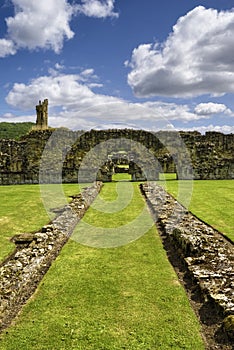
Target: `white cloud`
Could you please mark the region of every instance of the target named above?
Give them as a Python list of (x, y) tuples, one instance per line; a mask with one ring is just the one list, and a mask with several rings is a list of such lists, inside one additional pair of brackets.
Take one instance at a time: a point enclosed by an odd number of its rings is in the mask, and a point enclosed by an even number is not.
[(25, 122), (35, 122), (35, 115), (18, 115), (13, 113), (7, 112), (9, 113), (0, 114), (0, 122), (10, 122), (14, 123)]
[(57, 71), (52, 69), (49, 75), (42, 76), (32, 80), (29, 84), (15, 83), (12, 89), (8, 94), (6, 98), (7, 103), (17, 108), (24, 110), (30, 110), (39, 99), (49, 98), (50, 106), (55, 107), (62, 107), (64, 114), (66, 111), (73, 112), (80, 112), (93, 106), (107, 104), (113, 102), (120, 102), (120, 100), (114, 97), (104, 95), (96, 94), (87, 86), (91, 83), (90, 78), (88, 82), (84, 83), (84, 77), (80, 74), (61, 74)]
[(55, 65), (55, 69), (58, 70), (63, 70), (65, 68), (64, 65), (60, 64), (61, 63), (56, 63)]
[(82, 4), (81, 5), (77, 5), (77, 8), (80, 13), (84, 14), (89, 17), (103, 18), (110, 17), (118, 17), (118, 13), (114, 12), (114, 6), (115, 0), (81, 0)]
[(99, 88), (103, 87), (103, 84), (97, 83), (88, 83), (87, 85), (90, 89), (95, 88)]
[(70, 39), (75, 35), (70, 28), (69, 23), (75, 10), (74, 6), (70, 5), (66, 0), (42, 0), (38, 1), (24, 0), (12, 0), (15, 9), (15, 13), (14, 17), (8, 17), (6, 20), (8, 31), (8, 36), (18, 49), (20, 48), (35, 49), (40, 48), (51, 49), (58, 53), (62, 47), (65, 39)]
[(182, 128), (177, 128), (178, 131), (182, 130), (185, 131), (198, 131), (203, 134), (210, 131), (214, 132), (218, 132), (226, 134), (230, 134), (233, 133), (234, 135), (234, 126), (230, 125), (215, 125), (211, 124), (207, 126), (202, 126), (186, 128), (180, 127)]
[(220, 95), (230, 92), (234, 92), (234, 47), (233, 43), (234, 31), (234, 10), (224, 11), (219, 12), (214, 9), (209, 9), (199, 6), (194, 9), (179, 19), (173, 28), (172, 32), (164, 43), (148, 44), (144, 44), (134, 49), (131, 59), (127, 64), (132, 69), (128, 76), (128, 82), (135, 94), (139, 97), (164, 96), (181, 97), (191, 97), (205, 94)]
[(26, 0), (11, 0), (15, 10), (14, 16), (6, 18), (7, 30), (7, 34), (5, 38), (0, 39), (0, 57), (4, 57), (16, 54), (17, 50), (24, 48), (31, 50), (42, 49), (52, 49), (56, 54), (60, 52), (66, 39), (68, 40), (73, 38), (74, 34), (70, 27), (70, 22), (73, 15), (82, 13), (88, 16), (100, 18), (110, 17), (118, 17), (118, 14), (114, 12), (114, 4), (115, 0), (82, 0), (82, 5), (70, 4), (68, 0), (42, 0), (38, 1)]
[(49, 120), (53, 122), (53, 126), (58, 126), (60, 122), (65, 126), (73, 129), (78, 128), (81, 119), (86, 120), (87, 124), (101, 125), (113, 123), (128, 124), (144, 124), (154, 128), (158, 126), (163, 127), (168, 124), (168, 121), (178, 120), (184, 122), (192, 121), (210, 117), (205, 115), (199, 115), (190, 110), (190, 108), (187, 104), (179, 105), (174, 103), (156, 102), (134, 103), (115, 97), (93, 92), (91, 88), (100, 86), (95, 81), (97, 78), (93, 69), (90, 68), (83, 71), (79, 74), (63, 74), (53, 69), (48, 76), (42, 76), (32, 80), (28, 84), (16, 83), (6, 97), (6, 102), (15, 108), (23, 110), (32, 110), (39, 100), (48, 98), (51, 111)]
[(14, 44), (13, 41), (5, 39), (0, 39), (0, 58), (6, 57), (6, 56), (10, 55), (14, 55), (16, 53), (16, 49)]
[(89, 76), (94, 74), (94, 69), (90, 68), (89, 69), (85, 69), (85, 70), (81, 72), (81, 75), (86, 76), (84, 77)]
[(207, 116), (215, 114), (223, 113), (227, 115), (233, 115), (232, 111), (229, 109), (223, 104), (209, 102), (207, 103), (201, 103), (196, 106), (194, 110), (194, 112), (198, 115), (207, 115)]
[(141, 104), (144, 106), (153, 109), (158, 116), (161, 116), (169, 120), (179, 120), (185, 122), (207, 118), (209, 117), (205, 115), (201, 115), (201, 116), (196, 114), (191, 111), (189, 106), (185, 104), (181, 105), (174, 103), (167, 103), (159, 101), (160, 102), (148, 102)]
[[(82, 71), (81, 71), (79, 80), (83, 82), (89, 83), (88, 82), (90, 81), (94, 81), (95, 79), (95, 81), (99, 79), (97, 75), (94, 73), (94, 69), (90, 68), (89, 68), (87, 69), (86, 69)], [(98, 82), (97, 85), (99, 85)], [(95, 84), (97, 83), (92, 83)]]
[(1, 118), (9, 119), (10, 118), (14, 118), (14, 114), (9, 112), (6, 113), (1, 116)]

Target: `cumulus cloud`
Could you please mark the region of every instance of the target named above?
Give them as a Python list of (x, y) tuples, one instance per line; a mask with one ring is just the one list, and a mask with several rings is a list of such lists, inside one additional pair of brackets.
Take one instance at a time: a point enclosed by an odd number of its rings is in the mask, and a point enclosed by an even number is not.
[(207, 102), (209, 103), (201, 103), (196, 106), (194, 110), (194, 112), (198, 115), (205, 115), (209, 116), (210, 115), (223, 113), (227, 115), (233, 115), (232, 111), (229, 109), (228, 109), (226, 105), (217, 103)]
[(205, 115), (198, 115), (194, 113), (191, 111), (189, 106), (185, 104), (167, 103), (160, 101), (156, 101), (158, 102), (148, 102), (142, 103), (142, 106), (149, 108), (153, 110), (157, 113), (157, 115), (165, 118), (172, 121), (173, 120), (179, 120), (184, 122), (193, 121), (206, 118), (208, 117)]
[(87, 122), (86, 126), (92, 125), (103, 125), (113, 123), (128, 124), (132, 125), (134, 123), (150, 128), (161, 127), (168, 124), (168, 121), (178, 120), (184, 122), (196, 120), (210, 117), (205, 115), (199, 115), (190, 110), (189, 106), (185, 104), (168, 103), (159, 101), (155, 102), (136, 103), (127, 101), (113, 96), (95, 93), (92, 88), (102, 85), (96, 83), (97, 76), (92, 68), (84, 69), (80, 74), (63, 74), (60, 70), (52, 69), (48, 75), (42, 76), (32, 80), (28, 84), (20, 83), (15, 83), (13, 87), (6, 97), (6, 102), (15, 108), (30, 111), (37, 104), (39, 99), (48, 98), (51, 111), (49, 120), (53, 122), (53, 126), (57, 126), (62, 123), (62, 125), (73, 129), (80, 128), (81, 119)]
[(2, 58), (11, 55), (13, 55), (17, 52), (16, 51), (15, 45), (12, 40), (2, 39), (0, 39), (0, 57)]
[(14, 16), (6, 18), (7, 30), (7, 37), (0, 39), (0, 57), (5, 57), (9, 55), (13, 55), (20, 49), (25, 48), (30, 50), (43, 49), (50, 49), (57, 53), (61, 51), (65, 40), (73, 39), (74, 33), (70, 27), (70, 23), (72, 16), (82, 13), (88, 16), (100, 18), (110, 17), (118, 17), (118, 14), (114, 12), (114, 0), (99, 1), (97, 0), (83, 0), (81, 5), (74, 4), (70, 4), (68, 0), (42, 0), (38, 1), (26, 0), (11, 0), (15, 10)]
[(15, 8), (15, 13), (14, 17), (8, 17), (6, 20), (8, 31), (8, 36), (17, 48), (37, 49), (38, 48), (52, 49), (57, 53), (62, 49), (64, 39), (71, 39), (74, 35), (74, 34), (69, 25), (71, 18), (75, 11), (75, 8), (66, 1), (68, 0), (49, 0), (51, 1), (43, 0), (38, 1), (24, 0), (11, 0)]
[(22, 115), (20, 115), (12, 113), (6, 113), (2, 115), (0, 113), (0, 122), (10, 122), (14, 123), (29, 122), (35, 122), (35, 114), (33, 115), (24, 114), (26, 115), (20, 114)]
[(207, 133), (205, 132), (210, 132), (210, 131), (214, 132), (218, 132), (226, 134), (229, 134), (234, 133), (234, 126), (230, 125), (215, 125), (211, 124), (207, 126), (192, 127), (188, 128), (177, 128), (178, 132), (179, 130), (188, 131), (198, 131), (203, 134)]
[[(8, 94), (6, 98), (7, 103), (10, 105), (23, 110), (30, 110), (38, 99), (48, 98), (52, 107), (62, 107), (64, 112), (67, 110), (72, 111), (76, 111), (88, 108), (91, 106), (101, 104), (105, 104), (109, 102), (119, 102), (120, 100), (114, 97), (100, 94), (95, 94), (88, 85), (92, 83), (92, 76), (95, 81), (96, 77), (93, 70), (86, 70), (78, 74), (63, 74), (51, 68), (48, 75), (42, 76), (32, 80), (28, 84), (20, 83), (15, 83), (12, 89)], [(24, 99), (26, 95), (28, 99)]]
[(172, 32), (164, 43), (147, 44), (143, 44), (133, 50), (131, 60), (126, 63), (132, 70), (128, 75), (128, 82), (137, 97), (165, 96), (178, 97), (188, 97), (197, 96), (205, 94), (220, 95), (230, 92), (234, 93), (234, 47), (233, 43), (234, 29), (234, 10), (224, 11), (219, 12), (214, 9), (207, 9), (202, 6), (198, 6), (179, 19), (173, 28)]
[(115, 0), (81, 0), (82, 4), (81, 5), (77, 5), (77, 10), (81, 13), (89, 17), (103, 18), (110, 17), (118, 17), (118, 13), (114, 12), (114, 6)]
[(8, 113), (4, 113), (1, 117), (1, 118), (6, 119), (11, 119), (15, 117), (13, 113), (7, 112)]

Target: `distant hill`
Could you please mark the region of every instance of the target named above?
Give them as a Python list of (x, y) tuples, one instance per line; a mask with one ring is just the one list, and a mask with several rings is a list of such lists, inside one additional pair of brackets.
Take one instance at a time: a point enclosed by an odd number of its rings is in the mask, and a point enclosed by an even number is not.
[(28, 133), (32, 128), (35, 124), (36, 123), (28, 122), (17, 123), (5, 122), (0, 122), (0, 139), (13, 139), (17, 140), (22, 136)]

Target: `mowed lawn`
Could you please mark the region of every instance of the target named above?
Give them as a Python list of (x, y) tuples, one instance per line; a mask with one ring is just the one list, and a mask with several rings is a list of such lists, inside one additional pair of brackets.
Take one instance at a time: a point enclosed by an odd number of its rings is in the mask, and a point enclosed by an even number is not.
[[(24, 308), (14, 325), (1, 335), (0, 350), (16, 349), (29, 350), (41, 349), (50, 350), (74, 349), (79, 350), (104, 350), (125, 349), (130, 350), (179, 349), (203, 350), (204, 346), (200, 334), (200, 326), (190, 306), (184, 290), (179, 283), (174, 271), (168, 261), (160, 239), (154, 224), (142, 237), (127, 244), (113, 248), (98, 248), (82, 245), (76, 240), (69, 240), (41, 283), (37, 291)], [(96, 207), (90, 209), (85, 216), (85, 223), (89, 223), (92, 231), (93, 226), (110, 228), (112, 216), (116, 217), (115, 208), (123, 186), (127, 198), (122, 197), (120, 201), (130, 199), (125, 208), (121, 208), (121, 224), (124, 230), (126, 224), (134, 219), (134, 211), (138, 216), (145, 204), (137, 184), (127, 183), (118, 183), (118, 192), (115, 183), (105, 184), (101, 193), (101, 199), (113, 204), (113, 212), (109, 213), (101, 210), (102, 202), (97, 203)], [(116, 227), (117, 222), (113, 219), (112, 228)], [(132, 187), (132, 192), (127, 189), (127, 185)], [(89, 235), (88, 227), (84, 234)], [(101, 215), (96, 215), (99, 209)]]
[[(0, 261), (4, 258), (14, 249), (14, 244), (10, 243), (10, 238), (16, 234), (35, 231), (39, 229), (51, 219), (45, 209), (41, 198), (40, 185), (17, 185), (15, 186), (0, 186)], [(226, 235), (234, 241), (234, 180), (210, 180), (194, 181), (187, 186), (187, 181), (175, 181), (171, 180), (166, 182), (167, 189), (172, 195), (176, 196), (178, 192), (178, 185), (183, 188), (189, 187), (189, 193), (192, 185), (193, 189), (192, 199), (189, 208), (195, 214), (203, 220), (216, 228)], [(67, 197), (77, 192), (77, 184), (65, 184), (64, 187), (65, 194)], [(54, 207), (58, 206), (57, 198), (55, 195), (55, 200)], [(186, 197), (186, 190), (182, 190), (182, 196)], [(163, 181), (159, 181), (160, 185), (164, 185)], [(118, 174), (119, 177), (123, 174)]]
[[(44, 207), (42, 199), (39, 185), (17, 185), (13, 186), (0, 186), (0, 261), (4, 259), (14, 248), (14, 244), (9, 241), (11, 237), (17, 234), (33, 232), (39, 229), (50, 221), (48, 214)], [(78, 186), (74, 184), (65, 184), (64, 187), (65, 196), (67, 197), (72, 194), (76, 193)], [(54, 206), (59, 205), (55, 197)], [(51, 191), (49, 187), (46, 192)]]
[(166, 181), (167, 190), (176, 197), (178, 193), (178, 186), (181, 186), (183, 194), (182, 196), (186, 197), (186, 186), (190, 188), (192, 185), (193, 189), (192, 196), (189, 208), (194, 214), (220, 231), (233, 241), (234, 241), (234, 180), (196, 180), (188, 185), (186, 181), (172, 181)]

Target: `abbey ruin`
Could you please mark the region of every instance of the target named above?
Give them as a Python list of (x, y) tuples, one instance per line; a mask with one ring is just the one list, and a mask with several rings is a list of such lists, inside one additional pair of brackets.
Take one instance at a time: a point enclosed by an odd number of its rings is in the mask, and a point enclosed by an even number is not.
[[(48, 99), (36, 105), (36, 125), (29, 133), (18, 140), (8, 139), (0, 139), (0, 185), (93, 182), (92, 186), (85, 187), (83, 192), (71, 197), (72, 201), (63, 207), (53, 208), (56, 217), (38, 232), (16, 235), (12, 239), (16, 246), (15, 251), (3, 262), (0, 283), (0, 289), (2, 296), (0, 327), (5, 328), (20, 310), (25, 301), (30, 297), (64, 244), (70, 237), (75, 227), (99, 192), (104, 182), (110, 182), (114, 173), (128, 173), (133, 181), (142, 181), (140, 188), (156, 225), (169, 258), (175, 255), (183, 268), (179, 271), (185, 282), (185, 288), (198, 297), (200, 305), (199, 311), (203, 309), (207, 312), (207, 304), (211, 305), (212, 311), (216, 318), (216, 324), (213, 333), (222, 332), (228, 345), (234, 338), (234, 303), (232, 290), (233, 284), (233, 243), (212, 227), (200, 220), (183, 206), (154, 181), (163, 178), (162, 174), (169, 173), (174, 174), (178, 180), (211, 180), (234, 179), (234, 134), (224, 134), (217, 132), (208, 132), (204, 135), (198, 132), (188, 132), (164, 131), (152, 132), (143, 130), (125, 129), (74, 131), (63, 128), (53, 129), (48, 127)], [(207, 328), (206, 319), (201, 312), (200, 320)], [(186, 285), (185, 275), (192, 280)], [(181, 265), (176, 265), (177, 273)]]
[[(160, 173), (175, 173), (178, 179), (234, 179), (234, 134), (224, 134), (217, 132), (207, 132), (204, 136), (198, 132), (181, 132), (167, 131), (151, 132), (142, 130), (122, 129), (79, 131), (72, 131), (64, 129), (54, 129), (48, 128), (48, 101), (47, 99), (36, 106), (37, 117), (36, 128), (19, 140), (0, 140), (0, 185), (17, 184), (36, 184), (40, 182), (40, 178), (45, 182), (57, 183), (62, 181), (68, 183), (77, 182), (79, 171), (82, 165), (82, 180), (87, 182), (92, 180), (111, 181), (114, 172), (129, 172), (133, 181), (157, 180)], [(43, 154), (46, 161), (42, 162)], [(86, 162), (87, 154), (90, 161)], [(44, 149), (47, 149), (46, 158)], [(91, 152), (97, 148), (97, 152)]]

